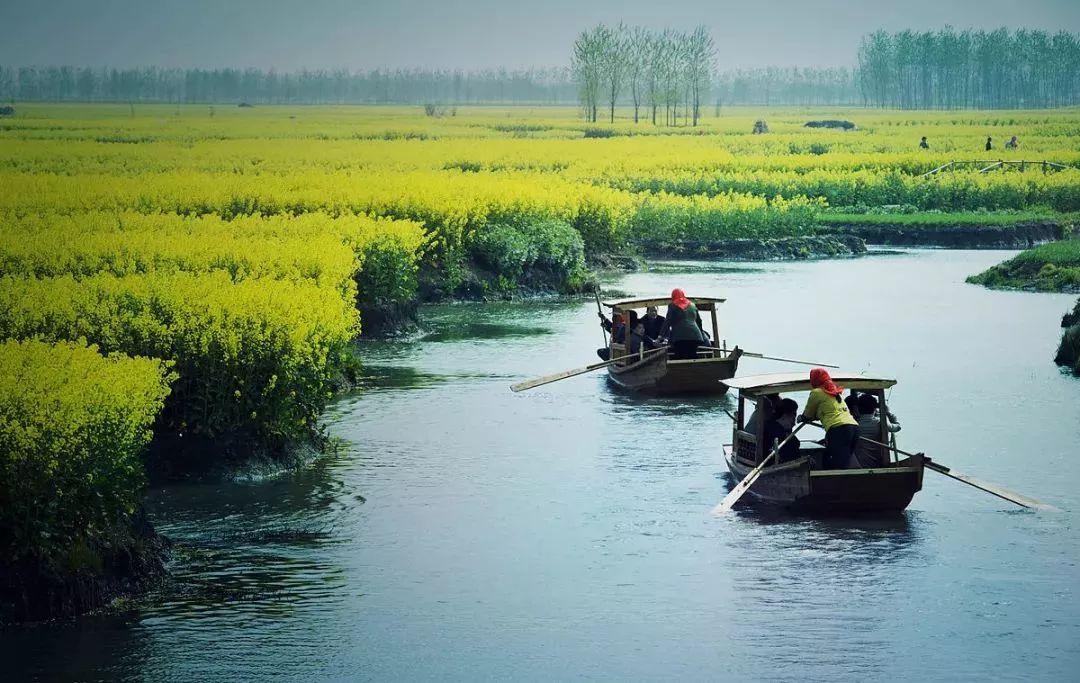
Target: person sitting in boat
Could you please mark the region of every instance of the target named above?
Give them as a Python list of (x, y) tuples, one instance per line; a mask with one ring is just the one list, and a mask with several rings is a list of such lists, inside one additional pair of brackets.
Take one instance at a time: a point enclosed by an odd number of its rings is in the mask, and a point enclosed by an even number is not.
[(700, 324), (700, 316), (694, 303), (688, 299), (682, 289), (677, 288), (672, 291), (671, 302), (668, 307), (661, 335), (669, 340), (673, 357), (677, 359), (695, 359), (697, 355), (697, 348), (705, 341)]
[(630, 332), (628, 343), (628, 351), (632, 354), (638, 354), (643, 350), (651, 350), (659, 347), (657, 342), (647, 334), (646, 328), (643, 319), (640, 319), (635, 311), (629, 311), (630, 324), (629, 322)]
[[(878, 401), (872, 394), (864, 393), (858, 396), (858, 439), (850, 464), (850, 468), (864, 468), (883, 467), (888, 464), (887, 451), (878, 445), (864, 440), (869, 439), (877, 442), (881, 442), (881, 421), (879, 416), (875, 414), (879, 406)], [(888, 413), (888, 432), (893, 433), (900, 431), (901, 427), (895, 420), (895, 415)]]
[[(765, 454), (772, 452), (776, 445), (784, 441), (792, 432), (797, 418), (798, 410), (797, 402), (789, 398), (784, 398), (778, 402), (776, 413), (772, 419), (767, 422), (764, 429)], [(792, 436), (781, 448), (777, 456), (779, 463), (788, 462), (798, 458), (801, 444), (797, 437)]]
[(858, 405), (859, 394), (852, 389), (844, 400), (851, 415), (857, 419), (860, 415)]
[(852, 416), (846, 404), (841, 398), (844, 388), (835, 383), (824, 368), (813, 368), (810, 373), (810, 384), (812, 389), (804, 410), (798, 419), (802, 422), (819, 421), (826, 431), (824, 469), (843, 469), (848, 466), (858, 439), (858, 423)]
[[(602, 312), (598, 312), (598, 317), (600, 318), (603, 329), (610, 333), (612, 338), (612, 342), (622, 344), (625, 339), (625, 325), (623, 321), (623, 316), (620, 312), (614, 315), (613, 320), (609, 320)], [(597, 355), (604, 361), (610, 360), (610, 347), (597, 349)]]
[(658, 310), (656, 306), (648, 306), (646, 310), (646, 315), (642, 320), (645, 336), (654, 340), (660, 338), (666, 319), (658, 315)]
[(760, 412), (756, 405), (746, 422), (743, 429), (750, 434), (756, 435), (759, 420), (764, 420), (766, 424), (775, 417), (780, 406), (781, 398), (779, 394), (768, 394), (764, 396), (765, 400), (763, 409)]

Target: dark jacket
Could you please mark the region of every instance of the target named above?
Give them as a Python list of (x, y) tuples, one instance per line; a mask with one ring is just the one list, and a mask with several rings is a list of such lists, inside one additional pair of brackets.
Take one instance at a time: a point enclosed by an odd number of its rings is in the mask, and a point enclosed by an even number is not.
[(644, 345), (644, 350), (650, 350), (658, 347), (655, 341), (646, 334), (643, 334), (643, 329), (639, 320), (639, 325), (631, 331), (628, 344), (628, 351), (632, 354), (638, 354)]
[(647, 315), (639, 319), (644, 326), (645, 336), (654, 339), (658, 338), (661, 334), (665, 323), (665, 317), (658, 315), (651, 321)]
[[(769, 420), (766, 424), (764, 430), (764, 440), (762, 452), (763, 456), (767, 456), (775, 446), (775, 443), (781, 442), (790, 435), (791, 431), (774, 420)], [(798, 437), (793, 437), (780, 449), (777, 462), (787, 462), (797, 458), (801, 444)]]

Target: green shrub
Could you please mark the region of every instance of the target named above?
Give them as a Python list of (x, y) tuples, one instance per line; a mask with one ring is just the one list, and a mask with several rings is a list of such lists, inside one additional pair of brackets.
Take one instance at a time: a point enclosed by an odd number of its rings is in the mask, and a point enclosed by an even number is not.
[(592, 127), (584, 129), (584, 138), (610, 138), (618, 136), (619, 134), (616, 130), (609, 128)]
[(27, 574), (67, 574), (99, 571), (101, 548), (124, 534), (140, 501), (145, 478), (139, 455), (151, 440), (151, 427), (169, 392), (172, 375), (162, 360), (111, 355), (106, 358), (90, 345), (63, 342), (52, 345), (38, 341), (9, 341), (0, 343), (0, 593), (19, 593), (17, 582), (27, 580)]
[(585, 264), (584, 258), (585, 250), (583, 238), (579, 232), (565, 222), (551, 219), (529, 223), (520, 230), (531, 241), (535, 250), (535, 265), (556, 274), (567, 277), (584, 270)]
[(586, 273), (584, 257), (585, 250), (584, 241), (580, 233), (568, 223), (554, 219), (540, 219), (516, 224), (506, 223), (491, 225), (477, 232), (470, 246), (470, 254), (477, 263), (499, 276), (499, 289), (513, 289), (531, 270), (536, 269), (555, 276), (563, 289), (573, 290)]
[(520, 230), (508, 224), (495, 224), (487, 227), (477, 232), (470, 246), (470, 252), (477, 263), (496, 273), (515, 280), (520, 277), (528, 266), (535, 261), (537, 254), (535, 244)]
[(388, 236), (374, 241), (365, 246), (361, 255), (362, 267), (357, 273), (356, 278), (358, 294), (357, 306), (361, 308), (384, 308), (408, 304), (414, 301), (417, 294), (417, 264), (416, 249), (403, 244), (399, 241)]

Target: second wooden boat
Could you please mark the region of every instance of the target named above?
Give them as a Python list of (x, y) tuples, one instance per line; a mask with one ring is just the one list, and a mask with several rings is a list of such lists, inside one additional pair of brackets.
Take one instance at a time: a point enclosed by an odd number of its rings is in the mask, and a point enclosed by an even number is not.
[[(630, 354), (625, 345), (612, 341), (609, 346), (611, 359), (621, 359), (618, 363), (608, 367), (609, 382), (623, 390), (663, 395), (680, 394), (723, 394), (728, 388), (721, 381), (735, 376), (742, 351), (736, 347), (728, 351), (725, 340), (717, 346), (719, 331), (717, 308), (725, 299), (710, 297), (689, 297), (701, 313), (709, 313), (711, 318), (712, 346), (703, 345), (694, 359), (674, 359), (664, 352), (648, 353), (643, 349), (636, 354)], [(628, 315), (631, 310), (645, 310), (648, 306), (664, 307), (671, 301), (668, 297), (653, 297), (607, 301), (602, 304), (611, 309), (613, 315)]]

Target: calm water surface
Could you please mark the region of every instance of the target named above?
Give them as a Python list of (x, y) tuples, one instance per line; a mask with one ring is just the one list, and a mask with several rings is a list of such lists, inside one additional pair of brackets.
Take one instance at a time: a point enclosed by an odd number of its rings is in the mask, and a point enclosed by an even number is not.
[[(1076, 681), (1080, 674), (1080, 450), (1080, 380), (1061, 374), (1051, 362), (1068, 296), (989, 292), (962, 279), (1010, 255), (1004, 252), (917, 251), (848, 261), (755, 265), (678, 264), (612, 281), (607, 286), (631, 294), (664, 293), (674, 286), (730, 298), (722, 309), (722, 336), (753, 351), (825, 361), (898, 378), (890, 400), (903, 425), (900, 447), (924, 450), (946, 464), (1051, 502), (1063, 511), (1035, 514), (931, 473), (907, 513), (895, 519), (821, 521), (744, 509), (719, 520), (708, 515), (727, 487), (719, 447), (730, 437), (729, 399), (637, 399), (612, 392), (599, 372), (514, 396), (507, 388), (513, 381), (591, 362), (601, 339), (592, 303), (446, 306), (425, 311), (431, 334), (411, 341), (366, 343), (367, 389), (336, 402), (326, 420), (344, 448), (301, 472), (249, 482), (179, 486), (153, 492), (149, 505), (159, 527), (179, 544), (174, 584), (159, 602), (125, 614), (2, 632), (0, 656), (13, 679), (181, 681), (407, 679), (605, 679), (946, 680), (982, 678)], [(744, 374), (793, 368), (747, 358), (739, 369)]]

